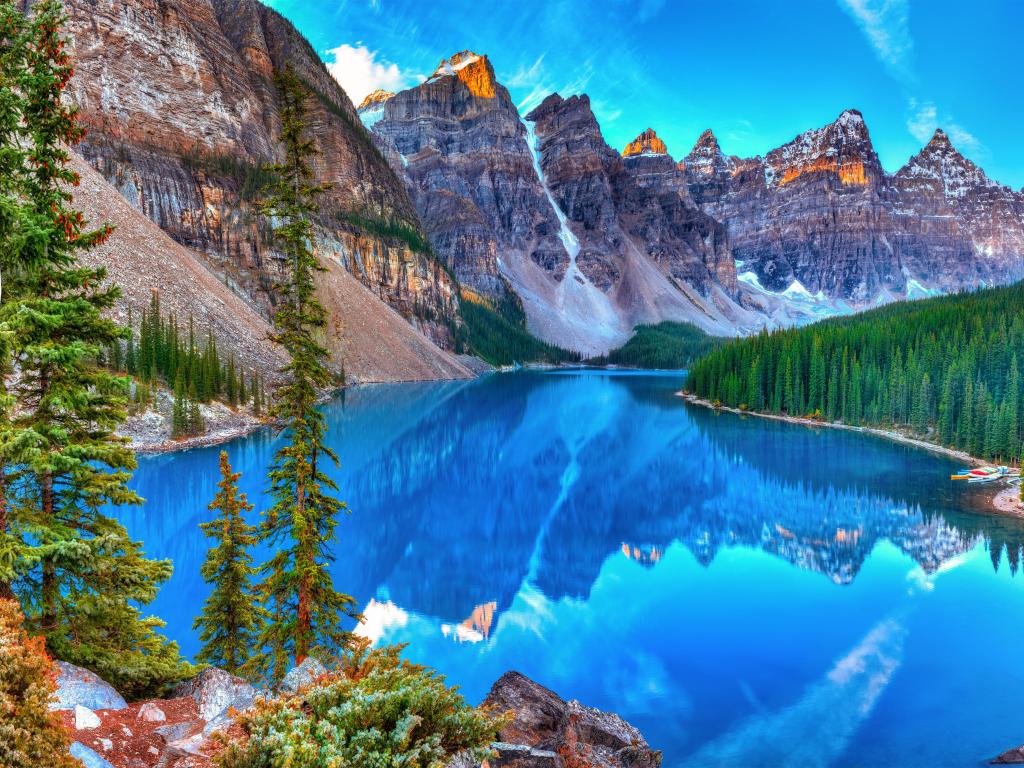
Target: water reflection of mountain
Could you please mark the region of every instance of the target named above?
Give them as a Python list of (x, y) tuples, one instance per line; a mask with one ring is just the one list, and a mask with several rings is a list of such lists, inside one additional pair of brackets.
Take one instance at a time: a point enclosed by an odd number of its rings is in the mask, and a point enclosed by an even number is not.
[[(691, 409), (673, 396), (677, 377), (527, 374), (493, 376), (473, 383), (403, 385), (355, 388), (328, 409), (330, 433), (344, 465), (336, 477), (353, 514), (340, 525), (333, 569), (338, 585), (364, 602), (374, 596), (446, 622), (456, 636), (470, 631), (482, 637), (528, 582), (552, 599), (587, 597), (606, 558), (621, 551), (653, 568), (661, 552), (678, 540), (707, 565), (723, 547), (759, 548), (801, 568), (819, 572), (838, 584), (850, 583), (879, 539), (887, 538), (929, 572), (985, 537), (1018, 552), (1024, 526), (952, 510), (947, 462), (929, 454), (835, 430), (813, 430)], [(206, 590), (197, 573), (207, 546), (198, 528), (214, 492), (216, 448), (144, 460), (135, 484), (151, 503), (122, 515), (133, 535), (144, 540), (150, 553), (175, 559), (176, 574), (154, 609), (177, 625), (193, 614)], [(230, 445), (231, 458), (251, 499), (259, 504), (275, 441), (265, 434)]]
[(683, 542), (701, 562), (710, 563), (722, 547), (741, 545), (763, 549), (800, 567), (822, 573), (837, 583), (850, 583), (878, 540), (888, 538), (929, 572), (973, 545), (985, 530), (957, 527), (940, 513), (948, 501), (930, 482), (948, 472), (944, 463), (927, 454), (840, 431), (827, 434), (766, 422), (729, 424), (709, 413), (701, 416), (671, 397), (677, 382), (669, 378), (581, 377), (528, 375), (493, 378), (464, 389), (366, 461), (348, 485), (363, 510), (382, 510), (383, 516), (358, 514), (352, 518), (351, 536), (376, 554), (355, 577), (367, 595), (381, 584), (387, 597), (408, 609), (458, 622), (479, 605), (496, 600), (499, 610), (506, 608), (527, 578), (551, 598), (586, 597), (606, 557), (624, 548), (650, 563), (673, 541)]

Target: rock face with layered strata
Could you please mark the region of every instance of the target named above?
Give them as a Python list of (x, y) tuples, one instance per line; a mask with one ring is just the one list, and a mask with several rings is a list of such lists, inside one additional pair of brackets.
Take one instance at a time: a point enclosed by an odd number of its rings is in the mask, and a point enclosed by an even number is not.
[(878, 301), (1010, 281), (1021, 276), (1024, 251), (1024, 196), (994, 182), (956, 150), (940, 130), (927, 146), (894, 175), (884, 173), (860, 112), (847, 109), (833, 123), (804, 133), (763, 157), (744, 159), (725, 155), (711, 131), (706, 131), (680, 166), (688, 180), (692, 197), (703, 210), (727, 225), (739, 273), (760, 292), (814, 298), (823, 306), (832, 299), (860, 307)]
[(267, 176), (260, 167), (276, 158), (280, 120), (273, 80), (274, 72), (290, 64), (309, 90), (307, 128), (320, 154), (315, 163), (318, 178), (333, 185), (325, 197), (318, 228), (320, 257), (342, 264), (368, 289), (440, 343), (451, 341), (443, 319), (455, 317), (457, 287), (418, 243), (418, 221), (402, 185), (374, 147), (349, 100), (308, 43), (285, 18), (255, 0), (108, 0), (70, 0), (68, 7), (76, 71), (70, 91), (89, 133), (81, 153), (135, 206), (179, 242), (205, 255), (209, 267), (269, 316), (274, 302), (272, 286), (280, 270), (252, 204)]
[[(718, 333), (734, 333), (735, 281), (725, 228), (698, 209), (689, 196), (685, 177), (664, 154), (669, 167), (632, 170), (604, 140), (585, 96), (564, 100), (554, 94), (523, 119), (485, 57), (465, 50), (443, 61), (426, 82), (384, 101), (384, 115), (372, 125), (379, 147), (405, 181), (433, 245), (462, 282), (492, 301), (513, 291), (523, 305), (530, 329), (546, 340), (588, 353), (602, 352), (625, 340), (635, 324), (666, 319), (690, 320)], [(652, 132), (632, 162), (653, 160), (663, 145)]]
[(937, 130), (928, 144), (891, 178), (893, 210), (900, 232), (897, 238), (904, 264), (923, 280), (947, 290), (978, 285), (1009, 282), (1024, 275), (1024, 192), (1017, 192), (990, 179), (984, 171), (957, 151), (943, 131)]
[(398, 170), (405, 175), (419, 213), (433, 245), (461, 282), (488, 297), (499, 298), (506, 292), (501, 263), (523, 262), (516, 268), (558, 275), (564, 272), (567, 258), (557, 238), (558, 222), (546, 200), (533, 165), (524, 126), (506, 89), (495, 81), (493, 69), (487, 57), (464, 51), (442, 61), (433, 75), (422, 85), (399, 93), (384, 103), (384, 115), (373, 127), (387, 154), (399, 158)]

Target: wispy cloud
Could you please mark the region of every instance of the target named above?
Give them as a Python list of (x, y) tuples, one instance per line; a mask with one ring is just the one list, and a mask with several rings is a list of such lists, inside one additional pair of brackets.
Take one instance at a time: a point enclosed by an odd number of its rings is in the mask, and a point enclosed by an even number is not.
[(958, 123), (949, 115), (944, 114), (940, 120), (939, 111), (935, 104), (929, 101), (920, 102), (912, 97), (908, 104), (908, 116), (906, 122), (907, 130), (922, 144), (928, 142), (937, 128), (942, 128), (956, 147), (962, 151), (973, 155), (984, 154), (987, 150), (978, 138)]
[(886, 66), (893, 75), (904, 81), (913, 80), (911, 61), (913, 42), (909, 27), (909, 11), (908, 0), (839, 0), (840, 5), (858, 25), (867, 38), (879, 60)]
[(409, 87), (421, 80), (423, 76), (402, 70), (397, 64), (382, 59), (378, 53), (358, 42), (354, 45), (342, 44), (325, 52), (325, 59), (329, 71), (346, 92), (354, 104), (358, 105), (366, 95), (377, 89), (396, 91)]

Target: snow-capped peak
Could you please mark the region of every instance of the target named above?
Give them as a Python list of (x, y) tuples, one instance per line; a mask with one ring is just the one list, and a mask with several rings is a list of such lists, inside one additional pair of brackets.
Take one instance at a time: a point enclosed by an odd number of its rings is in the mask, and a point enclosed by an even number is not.
[(457, 72), (474, 63), (480, 60), (482, 57), (469, 50), (463, 50), (446, 59), (443, 59), (435, 70), (428, 82), (444, 76), (454, 76)]
[(368, 129), (372, 129), (374, 125), (384, 117), (385, 103), (394, 97), (394, 93), (380, 89), (377, 89), (366, 96), (357, 108), (357, 112), (363, 125)]
[(718, 172), (731, 172), (735, 169), (736, 163), (735, 158), (725, 156), (721, 149), (717, 139), (710, 128), (702, 132), (690, 153), (680, 165), (691, 172), (708, 175)]
[(392, 92), (381, 89), (376, 89), (365, 97), (357, 107), (357, 111), (361, 112), (365, 110), (370, 110), (382, 107), (384, 103), (396, 95)]
[(486, 56), (477, 54), (468, 50), (463, 50), (446, 59), (443, 59), (426, 83), (434, 83), (451, 78), (456, 78), (463, 83), (473, 96), (490, 99), (496, 96), (496, 84), (493, 70)]
[(853, 108), (842, 112), (836, 120), (822, 127), (804, 132), (788, 143), (769, 153), (765, 158), (766, 183), (780, 185), (788, 184), (810, 173), (834, 173), (843, 185), (865, 186), (875, 174), (880, 173), (881, 169), (861, 113)]
[(928, 144), (901, 169), (897, 172), (897, 178), (906, 181), (919, 181), (928, 184), (939, 183), (946, 199), (963, 198), (972, 189), (995, 187), (1001, 186), (988, 177), (982, 169), (965, 157), (954, 147), (946, 133), (941, 128), (936, 130)]

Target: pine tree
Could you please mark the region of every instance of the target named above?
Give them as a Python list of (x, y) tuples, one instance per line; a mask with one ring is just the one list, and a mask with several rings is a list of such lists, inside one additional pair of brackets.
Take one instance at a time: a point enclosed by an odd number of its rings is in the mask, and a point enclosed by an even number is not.
[(174, 400), (172, 416), (172, 430), (171, 435), (173, 439), (178, 439), (186, 436), (189, 432), (188, 419), (188, 406), (184, 386), (183, 374), (179, 371), (174, 388)]
[(221, 476), (217, 494), (208, 509), (219, 514), (213, 521), (199, 525), (204, 533), (217, 542), (208, 552), (200, 571), (203, 579), (214, 587), (193, 627), (199, 630), (203, 646), (196, 661), (218, 666), (233, 674), (239, 674), (249, 656), (262, 629), (264, 616), (255, 599), (252, 581), (256, 571), (250, 549), (256, 542), (257, 527), (246, 524), (244, 515), (254, 508), (238, 490), (239, 474), (232, 471), (226, 451), (221, 451), (219, 460)]
[(11, 334), (11, 350), (20, 373), (10, 390), (18, 405), (10, 428), (31, 435), (32, 445), (9, 471), (9, 529), (31, 552), (13, 567), (18, 576), (15, 587), (25, 611), (28, 629), (44, 634), (49, 651), (56, 657), (89, 667), (130, 696), (154, 691), (188, 673), (174, 645), (158, 634), (159, 620), (142, 617), (139, 606), (153, 601), (158, 585), (171, 576), (170, 562), (149, 560), (120, 523), (100, 512), (109, 505), (139, 504), (142, 500), (126, 485), (135, 466), (135, 455), (114, 431), (126, 416), (128, 381), (96, 366), (97, 351), (128, 336), (104, 315), (119, 295), (116, 287), (105, 287), (105, 270), (81, 266), (77, 255), (97, 246), (112, 234), (109, 225), (89, 231), (81, 213), (72, 207), (69, 189), (80, 181), (69, 166), (68, 148), (82, 137), (75, 109), (62, 95), (73, 72), (59, 29), (65, 18), (60, 0), (42, 0), (32, 5), (25, 69), (20, 81), (29, 162), (21, 190), (42, 235), (41, 256), (14, 274), (12, 293), (16, 300), (4, 305), (3, 317)]
[(246, 388), (244, 371), (241, 365), (239, 367), (237, 381), (237, 395), (238, 403), (244, 407), (247, 405), (248, 397), (248, 393)]
[(80, 763), (69, 755), (71, 739), (57, 712), (50, 709), (49, 705), (56, 691), (56, 670), (46, 652), (44, 638), (28, 636), (23, 626), (23, 618), (17, 603), (9, 599), (0, 599), (0, 764), (6, 768), (81, 768)]
[(190, 384), (188, 389), (187, 400), (188, 405), (187, 418), (187, 434), (192, 435), (200, 435), (205, 429), (205, 427), (196, 393), (196, 388), (194, 384)]
[(311, 654), (335, 656), (350, 636), (342, 626), (343, 616), (355, 616), (355, 599), (335, 589), (328, 570), (338, 515), (347, 507), (331, 495), (337, 485), (322, 471), (324, 462), (337, 463), (336, 454), (324, 443), (325, 421), (316, 404), (318, 393), (332, 382), (326, 366), (327, 351), (314, 338), (327, 324), (324, 310), (315, 297), (314, 273), (323, 269), (312, 250), (312, 218), (318, 210), (316, 199), (323, 188), (315, 183), (311, 163), (315, 148), (304, 135), (306, 93), (291, 69), (278, 73), (275, 79), (281, 106), (283, 162), (271, 170), (276, 180), (261, 211), (274, 226), (274, 241), (287, 265), (287, 283), (279, 287), (283, 299), (275, 318), (275, 339), (290, 356), (282, 371), (285, 382), (277, 389), (271, 414), (287, 439), (276, 453), (269, 474), (273, 504), (265, 513), (260, 536), (275, 553), (265, 565), (259, 590), (271, 618), (260, 638), (261, 652), (251, 663), (260, 673), (280, 680), (293, 656), (297, 664)]
[(11, 585), (17, 575), (16, 566), (26, 557), (26, 543), (12, 532), (7, 467), (17, 465), (23, 458), (21, 451), (28, 446), (25, 439), (30, 434), (14, 428), (10, 419), (13, 400), (8, 390), (6, 377), (12, 373), (11, 356), (11, 338), (6, 321), (15, 293), (8, 278), (40, 260), (44, 247), (42, 226), (35, 211), (25, 203), (23, 192), (27, 162), (27, 153), (22, 116), (24, 104), (20, 89), (20, 79), (27, 63), (28, 47), (26, 20), (14, 3), (4, 0), (0, 4), (0, 278), (7, 280), (0, 297), (7, 304), (0, 309), (3, 317), (0, 321), (0, 599), (14, 597)]
[(226, 395), (229, 406), (236, 407), (238, 403), (238, 397), (236, 389), (237, 382), (235, 368), (234, 359), (232, 356), (229, 360), (226, 381)]
[(255, 415), (261, 416), (263, 411), (263, 388), (261, 379), (258, 374), (254, 372), (253, 377), (252, 387), (253, 407)]

